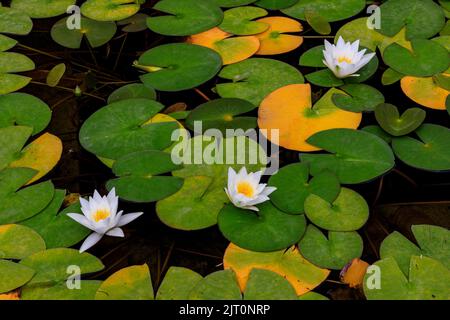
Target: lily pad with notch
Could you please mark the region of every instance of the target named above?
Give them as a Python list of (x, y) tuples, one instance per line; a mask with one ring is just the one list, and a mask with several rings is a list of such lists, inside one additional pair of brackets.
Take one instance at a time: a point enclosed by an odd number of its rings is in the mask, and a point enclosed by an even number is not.
[(270, 270), (259, 269), (255, 268), (250, 272), (248, 281), (244, 293), (244, 300), (297, 300), (297, 295), (295, 289), (284, 277)]
[(119, 26), (123, 26), (122, 29), (123, 32), (140, 32), (148, 29), (147, 24), (146, 22), (149, 16), (146, 14), (142, 13), (138, 13), (128, 18), (118, 21), (117, 20), (117, 25)]
[(35, 273), (33, 269), (11, 261), (7, 260), (0, 259), (0, 293), (5, 293), (11, 291), (24, 285), (33, 277)]
[[(403, 91), (410, 99), (419, 104), (425, 107), (437, 110), (445, 110), (446, 106), (446, 100), (450, 93), (450, 90), (442, 87), (441, 88), (442, 82), (437, 82), (435, 77), (414, 77), (406, 76), (401, 79), (401, 87)], [(445, 75), (439, 75), (446, 78), (448, 77)]]
[(30, 33), (33, 27), (33, 23), (30, 17), (22, 11), (22, 12), (17, 10), (6, 7), (0, 7), (0, 33), (13, 34), (22, 35), (26, 35)]
[(81, 8), (81, 12), (84, 16), (97, 21), (117, 21), (125, 19), (130, 17), (134, 15), (139, 11), (140, 7), (140, 2), (135, 0), (87, 0), (82, 4)]
[(68, 7), (76, 4), (76, 0), (11, 0), (11, 8), (18, 11), (23, 13), (34, 19), (39, 18), (49, 18), (58, 16), (66, 13)]
[(411, 108), (406, 110), (401, 116), (397, 107), (391, 104), (383, 103), (376, 106), (375, 111), (375, 116), (377, 121), (382, 128), (391, 135), (397, 137), (406, 135), (416, 130), (424, 121), (426, 117), (426, 113), (423, 109), (417, 108)]
[(0, 52), (0, 95), (7, 94), (18, 90), (28, 85), (32, 78), (24, 76), (15, 74), (14, 73), (30, 71), (35, 69), (35, 65), (33, 61), (25, 55), (13, 52)]
[(4, 225), (0, 225), (0, 259), (22, 259), (32, 254), (46, 249), (46, 245), (44, 241), (38, 233), (32, 229), (25, 226), (14, 224), (8, 224)]
[(288, 8), (292, 6), (298, 2), (300, 0), (259, 0), (255, 2), (255, 5), (262, 7), (269, 10), (278, 10)]
[(252, 20), (263, 17), (269, 13), (265, 9), (257, 7), (246, 6), (229, 9), (224, 12), (224, 18), (222, 22), (218, 27), (222, 30), (229, 33), (237, 35), (252, 35), (261, 33), (267, 30), (270, 26), (266, 23)]
[(117, 89), (110, 94), (108, 98), (108, 104), (123, 100), (130, 99), (139, 98), (143, 99), (156, 100), (157, 95), (155, 90), (151, 87), (147, 85), (140, 83), (133, 83), (121, 87)]
[(332, 97), (334, 104), (341, 109), (348, 111), (355, 112), (363, 112), (374, 111), (376, 106), (385, 102), (383, 94), (375, 88), (365, 84), (348, 84), (338, 88), (344, 91), (347, 95), (341, 94), (334, 94)]
[(158, 46), (147, 51), (140, 57), (138, 64), (145, 70), (151, 71), (141, 77), (142, 82), (160, 91), (180, 91), (194, 88), (206, 82), (214, 77), (219, 71), (222, 66), (222, 59), (218, 53), (211, 49), (205, 47), (184, 43), (175, 43)]

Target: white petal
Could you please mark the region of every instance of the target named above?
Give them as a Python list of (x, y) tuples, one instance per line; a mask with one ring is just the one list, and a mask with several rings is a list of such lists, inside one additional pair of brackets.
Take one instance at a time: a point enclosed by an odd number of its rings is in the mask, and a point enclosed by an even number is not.
[(144, 213), (142, 212), (138, 212), (134, 213), (131, 213), (123, 215), (120, 219), (117, 224), (117, 227), (120, 227), (125, 225), (131, 222), (139, 217)]
[(67, 213), (67, 217), (68, 216), (77, 222), (85, 227), (94, 231), (95, 231), (95, 229), (90, 222), (86, 216), (80, 214), (74, 213)]
[(331, 54), (333, 50), (333, 45), (329, 42), (326, 40), (324, 41), (325, 45), (325, 51), (329, 52)]
[(259, 209), (257, 207), (253, 206), (250, 206), (243, 208), (246, 209), (254, 211), (259, 212)]
[(115, 188), (113, 188), (109, 193), (107, 196), (107, 198), (111, 212), (112, 215), (114, 215), (117, 213), (118, 207), (118, 198), (116, 195)]
[(100, 202), (102, 199), (102, 198), (96, 189), (94, 192), (93, 198), (96, 202)]
[(228, 172), (228, 189), (231, 190), (235, 184), (236, 180), (236, 175), (237, 175), (233, 168), (229, 167)]
[(94, 232), (86, 238), (81, 247), (79, 250), (80, 254), (81, 253), (87, 250), (93, 246), (100, 241), (103, 236), (102, 234), (97, 234), (99, 233)]
[(124, 233), (122, 229), (120, 228), (116, 228), (109, 230), (106, 234), (106, 235), (116, 237), (124, 237)]
[(272, 193), (278, 189), (275, 187), (266, 187), (262, 192), (261, 194), (267, 196), (268, 196)]
[(344, 48), (346, 44), (343, 38), (341, 37), (343, 36), (340, 36), (337, 43), (337, 48), (340, 49), (344, 49)]
[(268, 197), (264, 195), (261, 195), (259, 196), (255, 199), (247, 202), (246, 204), (247, 206), (251, 206), (255, 205), (260, 204), (269, 200), (269, 198)]

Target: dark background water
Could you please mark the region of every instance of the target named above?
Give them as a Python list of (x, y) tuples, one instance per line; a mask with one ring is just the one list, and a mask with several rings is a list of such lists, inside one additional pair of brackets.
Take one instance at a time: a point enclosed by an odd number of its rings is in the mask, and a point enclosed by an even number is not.
[[(65, 89), (49, 87), (34, 83), (21, 90), (42, 98), (53, 109), (53, 118), (48, 130), (62, 139), (64, 146), (63, 156), (59, 164), (47, 177), (53, 181), (56, 187), (84, 195), (90, 195), (95, 189), (106, 193), (104, 183), (113, 176), (110, 169), (105, 166), (93, 155), (82, 149), (78, 142), (78, 131), (83, 121), (100, 108), (106, 105), (106, 98), (111, 92), (129, 81), (137, 81), (140, 74), (131, 64), (145, 51), (160, 44), (183, 41), (179, 38), (165, 37), (153, 33), (149, 30), (124, 36), (119, 27), (116, 37), (103, 47), (90, 49), (85, 41), (80, 49), (74, 50), (61, 47), (52, 40), (49, 31), (53, 25), (59, 18), (34, 20), (34, 28), (30, 35), (23, 37), (13, 36), (24, 45), (44, 52), (40, 53), (19, 46), (11, 50), (27, 54), (36, 64), (36, 70), (29, 73), (35, 82), (44, 82), (48, 71), (56, 64), (64, 62), (69, 69), (59, 86), (73, 89), (77, 84), (92, 96), (74, 97), (73, 93)], [(126, 239), (106, 237), (90, 251), (104, 261), (105, 270), (91, 277), (102, 279), (121, 268), (129, 265), (149, 263), (155, 287), (160, 283), (168, 267), (173, 265), (187, 267), (205, 275), (221, 268), (223, 254), (228, 244), (216, 227), (188, 232), (171, 229), (160, 222), (155, 213), (154, 204), (140, 205), (122, 202), (121, 206), (126, 212), (145, 211), (145, 215), (125, 228)], [(371, 262), (377, 261), (379, 244), (392, 230), (398, 230), (411, 238), (410, 225), (425, 223), (450, 227), (450, 173), (441, 173), (426, 172), (409, 167), (397, 160), (396, 169), (380, 178), (365, 184), (349, 186), (363, 195), (371, 207), (371, 218), (365, 227), (359, 231), (366, 243), (362, 259)], [(379, 89), (385, 96), (387, 102), (395, 104), (402, 110), (412, 107), (420, 107), (404, 95), (399, 84), (383, 87), (380, 80), (385, 67), (381, 63), (377, 74), (367, 83)], [(360, 298), (361, 293), (333, 281), (339, 281), (338, 272), (333, 272), (329, 279), (316, 290), (335, 299)], [(174, 93), (158, 93), (158, 100), (166, 106), (181, 102), (186, 104), (191, 109), (204, 102), (204, 98), (193, 90)], [(299, 56), (308, 49), (323, 44), (323, 39), (307, 38), (299, 49), (287, 54), (272, 57), (298, 67)], [(427, 109), (427, 122), (450, 127), (450, 118), (446, 112)], [(298, 161), (298, 153), (286, 150), (281, 150), (281, 165)], [(210, 98), (218, 98), (211, 89), (219, 79), (215, 79), (198, 88)], [(373, 114), (364, 114), (362, 126), (376, 123)], [(155, 1), (148, 1), (141, 11), (151, 15), (155, 13), (150, 8)], [(317, 36), (305, 23), (303, 35)], [(319, 97), (325, 89), (313, 86), (313, 91)], [(333, 30), (338, 30), (346, 21), (332, 24)], [(313, 69), (299, 67), (303, 74), (311, 73)], [(7, 6), (9, 1), (0, 1)], [(279, 15), (275, 12), (270, 15)]]

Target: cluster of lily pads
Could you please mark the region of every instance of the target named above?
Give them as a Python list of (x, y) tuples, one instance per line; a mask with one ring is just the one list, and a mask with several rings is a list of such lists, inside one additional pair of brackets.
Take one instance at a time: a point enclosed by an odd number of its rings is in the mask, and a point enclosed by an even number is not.
[[(13, 93), (28, 84), (32, 79), (16, 74), (34, 69), (34, 63), (26, 56), (8, 51), (18, 43), (7, 35), (27, 35), (32, 29), (32, 20), (62, 15), (76, 0), (11, 0), (11, 7), (0, 7), (0, 297), (30, 299), (254, 299), (319, 300), (328, 298), (312, 291), (328, 278), (332, 270), (342, 270), (341, 281), (353, 287), (362, 287), (367, 299), (448, 299), (450, 295), (450, 231), (437, 226), (417, 225), (412, 228), (418, 247), (396, 231), (385, 238), (380, 249), (380, 260), (372, 264), (380, 269), (381, 285), (375, 288), (367, 285), (369, 264), (361, 260), (364, 242), (358, 232), (369, 219), (369, 206), (362, 196), (351, 189), (352, 185), (373, 181), (392, 170), (397, 160), (423, 171), (450, 171), (450, 129), (427, 121), (427, 109), (447, 117), (450, 112), (449, 4), (445, 1), (419, 0), (387, 0), (381, 6), (380, 29), (368, 29), (368, 17), (357, 17), (366, 7), (366, 0), (162, 0), (155, 3), (151, 16), (139, 12), (142, 0), (86, 0), (81, 7), (81, 29), (68, 30), (66, 16), (56, 23), (50, 32), (54, 41), (67, 48), (80, 48), (84, 35), (90, 47), (102, 46), (113, 38), (119, 24), (124, 32), (140, 32), (148, 28), (155, 33), (174, 38), (173, 42), (152, 48), (142, 54), (133, 66), (143, 72), (139, 82), (124, 86), (111, 93), (106, 105), (91, 115), (82, 125), (79, 135), (80, 144), (111, 169), (116, 177), (106, 182), (107, 190), (114, 190), (122, 200), (140, 203), (156, 203), (156, 213), (164, 224), (179, 230), (198, 230), (217, 225), (224, 237), (230, 241), (223, 258), (224, 269), (204, 277), (191, 270), (174, 266), (169, 269), (159, 288), (153, 288), (148, 265), (131, 266), (118, 271), (105, 280), (82, 280), (80, 290), (71, 290), (67, 285), (67, 265), (77, 265), (84, 275), (102, 270), (105, 266), (94, 256), (71, 248), (87, 237), (91, 231), (71, 218), (72, 213), (83, 213), (79, 202), (63, 208), (66, 191), (55, 189), (50, 181), (39, 182), (57, 164), (62, 152), (62, 143), (57, 137), (43, 132), (51, 119), (51, 110), (42, 100), (24, 93)], [(268, 180), (268, 186), (276, 189), (256, 212), (237, 207), (224, 190), (227, 185), (229, 169), (257, 172), (268, 166), (268, 156), (257, 142), (245, 136), (233, 136), (220, 140), (207, 134), (212, 127), (225, 133), (229, 129), (277, 129), (280, 133), (278, 142), (281, 147), (298, 153), (298, 161), (284, 166)], [(302, 51), (302, 45), (309, 40), (302, 32), (308, 28), (323, 36), (333, 32), (330, 23), (350, 19), (336, 34), (335, 40), (358, 41), (368, 54), (379, 53), (358, 70), (358, 76), (341, 77), (326, 62), (323, 45)], [(158, 99), (158, 92), (178, 92), (199, 87), (212, 89), (206, 94), (217, 96), (191, 110), (169, 112)], [(420, 106), (408, 109), (401, 114), (398, 107), (387, 102), (382, 92), (368, 84), (380, 69), (384, 70), (381, 79), (383, 86), (399, 84), (403, 93)], [(210, 154), (229, 149), (246, 151), (241, 159), (236, 151), (230, 164), (189, 161), (174, 163), (173, 153), (194, 161), (213, 141), (218, 145)], [(55, 87), (66, 69), (60, 64), (50, 72), (47, 84)], [(298, 53), (298, 66), (277, 60), (277, 56), (289, 52)], [(362, 119), (372, 112), (377, 124), (360, 128)], [(202, 131), (195, 133), (197, 120), (202, 122)], [(259, 155), (256, 163), (249, 160), (254, 153)]]

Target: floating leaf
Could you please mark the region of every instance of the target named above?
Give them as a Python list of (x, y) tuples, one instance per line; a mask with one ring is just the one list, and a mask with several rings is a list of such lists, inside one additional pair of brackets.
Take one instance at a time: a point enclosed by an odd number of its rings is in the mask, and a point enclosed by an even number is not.
[(38, 98), (25, 93), (10, 93), (12, 94), (0, 95), (0, 128), (1, 128), (15, 125), (33, 127), (33, 134), (37, 134), (46, 128), (51, 119), (51, 111), (47, 104)]
[(34, 270), (28, 267), (24, 266), (20, 264), (5, 260), (0, 259), (0, 293), (5, 293), (20, 287), (26, 283), (32, 278), (34, 274)]
[(369, 181), (387, 172), (393, 168), (395, 164), (394, 156), (391, 149), (387, 143), (380, 138), (372, 134), (367, 132), (348, 129), (334, 129), (320, 132), (309, 138), (307, 142), (334, 154), (301, 154), (302, 161), (310, 163), (311, 169), (311, 174), (315, 175), (325, 169), (329, 169), (336, 174), (340, 182), (346, 184), (355, 184)]
[(219, 6), (214, 1), (206, 0), (163, 0), (156, 3), (152, 8), (168, 15), (147, 18), (147, 26), (154, 32), (165, 35), (172, 36), (186, 36), (196, 34), (210, 29), (220, 24), (223, 19), (223, 13)]
[(8, 50), (12, 48), (18, 43), (17, 40), (10, 38), (4, 35), (0, 34), (0, 51), (4, 51)]
[(362, 286), (364, 280), (364, 276), (366, 275), (369, 264), (366, 262), (357, 258), (355, 258), (343, 268), (340, 274), (340, 280), (344, 283), (348, 284), (350, 288), (357, 288)]
[(256, 53), (260, 47), (260, 42), (258, 38), (254, 36), (232, 37), (233, 35), (216, 27), (214, 28), (198, 34), (192, 35), (188, 40), (189, 43), (210, 48), (220, 54), (224, 65), (231, 64), (242, 61), (250, 57)]
[(334, 94), (332, 97), (334, 104), (341, 109), (348, 111), (355, 112), (374, 111), (376, 106), (380, 104), (384, 103), (385, 99), (382, 93), (376, 89), (368, 85), (362, 84), (348, 84), (339, 88), (342, 90), (347, 94)]
[(305, 19), (312, 28), (318, 33), (323, 35), (327, 35), (331, 33), (331, 26), (329, 22), (323, 17), (320, 14), (316, 9), (312, 8), (305, 8), (304, 13)]
[(171, 137), (172, 131), (178, 127), (175, 122), (163, 123), (147, 123), (149, 119), (165, 107), (156, 101), (145, 99), (128, 99), (112, 103), (94, 113), (89, 119), (85, 121), (80, 131), (80, 141), (83, 147), (98, 156), (113, 159), (117, 159), (124, 155), (134, 152), (145, 150), (161, 150), (167, 147), (171, 144)]
[(244, 300), (296, 300), (297, 296), (296, 292), (292, 285), (282, 276), (274, 272), (267, 270), (254, 268), (250, 273), (244, 294)]
[(269, 10), (278, 10), (290, 7), (298, 2), (300, 0), (259, 0), (255, 2), (255, 5), (262, 7)]
[(66, 13), (67, 8), (75, 4), (77, 0), (11, 0), (11, 8), (16, 10), (22, 12), (32, 18), (48, 18), (58, 16)]
[(130, 0), (87, 0), (82, 4), (81, 9), (81, 13), (85, 16), (91, 19), (98, 21), (116, 21), (125, 19), (130, 17), (137, 13), (140, 9), (140, 5), (138, 1)]
[(47, 284), (65, 280), (71, 275), (67, 273), (67, 267), (71, 265), (75, 265), (79, 267), (82, 274), (92, 273), (103, 269), (104, 267), (100, 260), (86, 252), (80, 254), (77, 250), (64, 248), (56, 248), (39, 252), (27, 257), (20, 262), (21, 265), (34, 269), (36, 273), (32, 280), (28, 282), (27, 286), (38, 284)]
[(329, 300), (327, 297), (315, 292), (310, 291), (298, 297), (298, 300), (311, 301), (324, 301)]
[(62, 46), (73, 49), (77, 49), (80, 48), (83, 37), (85, 36), (90, 46), (94, 48), (102, 46), (111, 40), (116, 33), (117, 27), (115, 23), (111, 22), (97, 21), (89, 19), (85, 17), (81, 17), (81, 29), (68, 29), (66, 20), (70, 18), (63, 18), (54, 24), (51, 30), (51, 36), (54, 41)]
[(368, 28), (368, 18), (362, 17), (351, 21), (347, 23), (341, 28), (340, 28), (336, 34), (335, 41), (341, 37), (346, 41), (353, 42), (359, 40), (361, 46), (365, 47), (375, 52), (378, 46), (382, 44), (386, 37), (379, 33), (374, 29)]
[[(0, 33), (14, 34), (21, 35), (26, 35), (30, 33), (32, 29), (33, 25), (32, 21), (28, 15), (23, 12), (6, 7), (0, 7)], [(24, 2), (30, 2), (28, 1), (21, 1)]]
[(305, 212), (307, 217), (316, 225), (326, 230), (335, 231), (353, 231), (362, 227), (366, 222), (369, 216), (369, 208), (364, 198), (356, 192), (347, 188), (341, 188), (341, 191), (336, 200), (332, 202), (329, 202), (312, 193), (305, 201)]
[(224, 260), (224, 269), (231, 269), (236, 272), (237, 278), (242, 291), (245, 291), (250, 273), (254, 269), (260, 269), (269, 270), (279, 274), (289, 281), (296, 291), (297, 295), (301, 295), (315, 288), (326, 279), (329, 274), (329, 270), (320, 268), (312, 264), (306, 260), (300, 255), (298, 250), (294, 247), (284, 250), (267, 253), (263, 253), (248, 251), (240, 248), (232, 244), (230, 244), (225, 253)]
[[(245, 100), (229, 98), (223, 98), (209, 101), (199, 106), (192, 111), (191, 111), (186, 120), (186, 125), (190, 130), (196, 130), (195, 123), (201, 120), (202, 130), (215, 129), (219, 130), (223, 133), (225, 133), (227, 129), (243, 129), (244, 131), (255, 128), (257, 125), (257, 121), (255, 117), (243, 116), (242, 118), (237, 116), (252, 111), (256, 106)], [(201, 134), (202, 132), (196, 132)]]
[(159, 288), (156, 296), (156, 300), (188, 300), (190, 293), (197, 284), (203, 279), (201, 275), (189, 269), (180, 267), (171, 266), (167, 272)]
[(11, 74), (12, 73), (23, 72), (33, 70), (35, 66), (34, 62), (26, 56), (18, 53), (10, 52), (0, 52), (0, 95), (1, 95), (16, 91), (22, 88), (28, 84), (31, 80), (31, 78), (19, 75)]
[(52, 68), (49, 72), (46, 79), (46, 83), (51, 87), (56, 87), (64, 75), (64, 74), (66, 70), (66, 66), (64, 63), (60, 63)]
[(386, 86), (386, 85), (390, 85), (395, 83), (399, 81), (403, 78), (404, 78), (404, 75), (390, 68), (389, 68), (387, 69), (386, 69), (382, 76), (382, 84)]
[(427, 257), (412, 256), (409, 268), (409, 278), (405, 276), (393, 258), (388, 258), (378, 261), (374, 265), (380, 268), (380, 287), (368, 287), (369, 278), (371, 274), (367, 274), (364, 280), (364, 291), (365, 295), (368, 300), (448, 300), (450, 296), (450, 290), (448, 284), (450, 281), (450, 270), (437, 261)]
[(291, 84), (304, 83), (304, 79), (301, 73), (295, 68), (283, 62), (271, 59), (253, 58), (231, 65), (227, 66), (219, 73), (219, 77), (233, 81), (230, 83), (221, 83), (216, 85), (217, 93), (224, 98), (238, 98), (247, 100), (257, 107), (266, 96), (277, 89)]
[(370, 125), (360, 129), (362, 130), (370, 133), (379, 137), (389, 144), (392, 142), (392, 138), (394, 138), (380, 127), (381, 126), (375, 125)]
[(44, 209), (50, 202), (53, 196), (54, 192), (53, 184), (49, 181), (38, 184), (19, 190), (19, 188), (32, 178), (37, 171), (29, 168), (7, 168), (0, 172), (0, 224), (4, 224), (13, 223), (27, 219), (35, 215)]
[(365, 0), (342, 0), (338, 2), (334, 0), (302, 0), (288, 8), (281, 10), (283, 13), (294, 18), (302, 20), (306, 20), (305, 11), (313, 11), (325, 19), (326, 21), (331, 22), (347, 19), (355, 15), (364, 9), (365, 5)]
[(167, 173), (180, 168), (179, 165), (174, 164), (169, 153), (155, 150), (147, 150), (128, 154), (118, 159), (113, 166), (113, 172), (118, 178), (107, 181), (107, 187), (109, 191), (115, 188), (118, 195), (123, 199), (136, 202), (154, 202), (165, 198), (177, 192), (183, 186), (183, 181), (181, 178), (169, 176), (162, 176), (161, 174)]
[(383, 240), (380, 249), (380, 257), (383, 259), (391, 257), (395, 259), (399, 267), (407, 277), (409, 274), (410, 260), (412, 256), (424, 256), (435, 259), (439, 261), (448, 268), (450, 267), (450, 256), (449, 252), (450, 240), (450, 231), (441, 227), (429, 225), (413, 225), (411, 229), (419, 245), (418, 247), (401, 234), (395, 231)]
[(108, 98), (108, 104), (122, 100), (139, 98), (143, 99), (156, 100), (156, 91), (152, 88), (144, 84), (138, 83), (133, 83), (121, 87), (116, 90), (112, 92)]
[(257, 0), (211, 0), (221, 7), (234, 7), (246, 5), (250, 4), (256, 1)]
[(446, 100), (450, 92), (450, 91), (440, 87), (435, 81), (432, 77), (425, 78), (409, 77), (403, 77), (401, 81), (401, 87), (403, 91), (410, 99), (419, 104), (428, 108), (440, 110), (445, 110), (446, 106)]
[(143, 13), (138, 13), (128, 18), (118, 21), (117, 20), (117, 25), (121, 26), (125, 26), (122, 29), (123, 32), (138, 32), (142, 31), (147, 30), (147, 24), (146, 22), (149, 16)]
[(44, 250), (46, 248), (44, 240), (32, 229), (24, 226), (13, 224), (9, 224), (5, 225), (0, 225), (0, 258), (7, 259), (22, 259), (34, 253)]
[(149, 267), (145, 264), (143, 265), (131, 266), (122, 269), (109, 276), (101, 285), (98, 289), (94, 299), (99, 300), (153, 300), (154, 296), (150, 274)]
[(376, 106), (375, 112), (375, 116), (377, 121), (384, 130), (393, 136), (401, 136), (406, 135), (414, 131), (422, 124), (426, 117), (426, 112), (419, 108), (412, 108), (408, 109), (400, 116), (399, 112), (397, 107), (391, 104), (383, 103)]
[(12, 74), (1, 74), (0, 72), (0, 95), (2, 95), (10, 93), (21, 89), (29, 84), (32, 79), (31, 78), (20, 75)]
[(231, 204), (224, 207), (220, 212), (218, 219), (218, 225), (221, 232), (228, 240), (242, 248), (254, 251), (263, 252), (275, 251), (292, 246), (300, 240), (306, 228), (306, 221), (304, 215), (289, 215), (279, 210), (269, 202), (265, 202), (257, 207), (261, 210), (257, 213), (247, 210), (238, 208)]
[(411, 137), (402, 137), (393, 139), (392, 146), (396, 156), (402, 161), (410, 166), (424, 170), (439, 171), (450, 170), (450, 131), (448, 128), (432, 124), (423, 124), (420, 128), (415, 131), (416, 134), (420, 140), (417, 140)]
[(189, 297), (190, 300), (241, 300), (241, 293), (238, 284), (236, 280), (236, 276), (234, 272), (230, 270), (222, 270), (210, 274), (203, 279), (199, 281), (190, 294)]
[(95, 294), (102, 282), (97, 280), (80, 280), (80, 289), (70, 289), (65, 282), (53, 285), (26, 286), (22, 289), (21, 296), (21, 300), (81, 300), (94, 300)]
[(278, 188), (270, 197), (272, 202), (282, 211), (292, 214), (300, 214), (304, 213), (304, 200), (311, 194), (315, 194), (331, 202), (335, 200), (340, 191), (340, 185), (338, 179), (334, 174), (325, 171), (316, 175), (316, 176), (309, 180), (309, 166), (304, 163), (295, 163), (283, 167), (274, 175), (269, 178), (269, 185)]
[(303, 42), (303, 37), (284, 33), (295, 33), (300, 32), (304, 29), (298, 21), (284, 17), (268, 17), (257, 20), (257, 22), (261, 22), (269, 25), (269, 29), (264, 32), (256, 35), (260, 42), (260, 47), (256, 54), (261, 55), (275, 55), (289, 52), (299, 47)]
[[(205, 47), (183, 43), (172, 43), (153, 48), (145, 52), (139, 59), (139, 65), (146, 69), (150, 67), (150, 72), (140, 77), (142, 82), (160, 91), (178, 91), (190, 89), (200, 85), (214, 77), (219, 71), (222, 65), (222, 60), (219, 54), (213, 50)], [(151, 71), (153, 67), (157, 71)]]
[(299, 249), (301, 254), (309, 261), (320, 267), (338, 270), (342, 269), (345, 265), (355, 258), (359, 258), (363, 251), (363, 241), (357, 232), (343, 232), (329, 231), (327, 237), (317, 228), (314, 225), (310, 224), (307, 228), (306, 232), (299, 243)]
[(312, 105), (311, 88), (310, 84), (296, 84), (286, 86), (276, 90), (267, 96), (260, 105), (258, 116), (258, 128), (268, 130), (263, 132), (269, 140), (273, 142), (272, 129), (279, 130), (279, 137), (275, 136), (279, 141), (279, 145), (288, 149), (302, 151), (314, 151), (321, 149), (308, 143), (307, 139), (318, 132), (334, 128), (351, 128), (356, 129), (360, 124), (362, 117), (361, 113), (348, 112), (337, 108), (332, 101), (333, 94), (344, 92), (333, 88), (329, 90), (319, 101)]
[(252, 35), (264, 32), (269, 28), (269, 25), (263, 22), (255, 21), (251, 20), (262, 17), (267, 15), (268, 13), (265, 9), (249, 6), (245, 6), (243, 7), (238, 7), (230, 9), (224, 12), (224, 18), (222, 22), (219, 26), (220, 29), (226, 32), (237, 35)]
[(52, 248), (69, 247), (74, 245), (87, 237), (91, 232), (91, 230), (86, 228), (67, 216), (68, 213), (82, 213), (80, 205), (78, 201), (60, 212), (59, 211), (63, 203), (65, 195), (65, 191), (61, 190), (55, 190), (53, 198), (46, 208), (36, 215), (19, 223), (35, 230), (44, 239), (48, 249)]
[(32, 132), (32, 128), (24, 126), (9, 126), (11, 127), (0, 128), (0, 171), (6, 167), (17, 158), (17, 156), (23, 147), (30, 136)]

